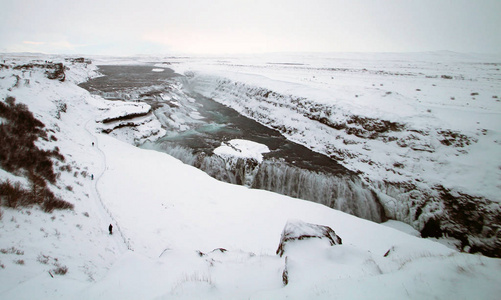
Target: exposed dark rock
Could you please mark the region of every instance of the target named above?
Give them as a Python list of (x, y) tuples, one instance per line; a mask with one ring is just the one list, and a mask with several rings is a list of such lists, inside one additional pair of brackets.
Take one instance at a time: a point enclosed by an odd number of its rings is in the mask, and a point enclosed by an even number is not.
[(481, 197), (476, 197), (458, 192), (453, 192), (443, 187), (439, 187), (441, 192), (440, 197), (444, 204), (444, 217), (440, 225), (441, 229), (444, 233), (461, 241), (461, 247), (471, 253), (478, 252), (491, 257), (501, 257), (501, 204)]
[(422, 237), (449, 237), (459, 241), (458, 250), (474, 253), (478, 252), (489, 257), (501, 257), (501, 205), (499, 199), (488, 199), (484, 197), (474, 196), (440, 186), (435, 186), (430, 189), (424, 189), (410, 182), (385, 182), (377, 184), (377, 189), (396, 201), (392, 203), (404, 203), (408, 209), (405, 214), (395, 215), (392, 210), (387, 211), (388, 217), (408, 223), (421, 232)]
[[(386, 120), (382, 120), (374, 118), (363, 117), (355, 115), (348, 115), (345, 122), (333, 121), (330, 117), (337, 111), (336, 107), (318, 103), (303, 97), (297, 97), (292, 95), (280, 94), (264, 88), (248, 86), (246, 84), (238, 82), (233, 82), (223, 79), (219, 81), (218, 91), (234, 94), (232, 90), (227, 90), (227, 85), (231, 84), (237, 86), (240, 91), (248, 97), (269, 105), (284, 107), (297, 112), (310, 119), (321, 123), (337, 130), (343, 130), (350, 134), (358, 137), (371, 139), (386, 138), (389, 133), (404, 130), (404, 125), (399, 123)], [(274, 125), (272, 121), (269, 125), (285, 134), (290, 134), (295, 133), (296, 129)], [(253, 118), (262, 120), (266, 120), (267, 116), (262, 115), (258, 112), (254, 111), (246, 111), (246, 114)], [(261, 110), (267, 110), (264, 105)]]
[(227, 249), (223, 248), (217, 248), (212, 251), (211, 252), (211, 253), (216, 252), (224, 253), (227, 252)]
[(48, 78), (52, 80), (56, 79), (60, 81), (64, 81), (65, 79), (65, 74), (64, 72), (65, 68), (63, 64), (62, 63), (58, 63), (46, 62), (45, 64), (41, 64), (31, 63), (14, 67), (14, 69), (19, 70), (30, 70), (36, 68), (45, 69), (45, 73), (47, 77)]
[(134, 122), (129, 122), (125, 123), (120, 123), (113, 127), (109, 128), (105, 128), (101, 129), (101, 132), (107, 134), (109, 134), (113, 131), (117, 129), (128, 127), (134, 128), (135, 126), (139, 125)]
[(389, 251), (388, 249), (386, 253), (385, 251), (385, 255), (384, 253), (383, 257), (387, 257), (390, 253), (391, 249), (389, 249)]
[(276, 252), (281, 258), (284, 253), (286, 244), (293, 241), (314, 238), (324, 239), (328, 240), (331, 246), (335, 245), (342, 244), (342, 239), (335, 234), (334, 230), (327, 226), (307, 223), (299, 220), (289, 220), (286, 224), (282, 232), (279, 246)]
[(329, 107), (324, 107), (322, 108), (310, 109), (309, 113), (305, 114), (305, 116), (312, 120), (315, 120), (336, 130), (344, 130), (347, 134), (354, 135), (361, 138), (376, 139), (386, 137), (387, 134), (404, 130), (404, 125), (396, 122), (391, 122), (391, 121), (365, 117), (354, 115), (349, 116), (344, 123), (331, 121), (328, 117), (324, 116), (320, 113), (326, 110), (329, 111)]
[(103, 120), (100, 121), (105, 124), (108, 123), (118, 121), (122, 121), (131, 120), (137, 118), (146, 116), (150, 114), (151, 113), (151, 109), (144, 113), (143, 112), (137, 113), (132, 113), (122, 116), (116, 116), (103, 119)]
[(81, 63), (90, 64), (93, 62), (89, 59), (87, 59), (83, 57), (80, 57), (76, 58), (65, 58), (65, 61), (73, 63)]
[(284, 269), (282, 273), (282, 279), (284, 286), (288, 284), (289, 279), (288, 274), (288, 257), (286, 257), (285, 260), (285, 265)]
[(464, 147), (473, 143), (477, 143), (477, 139), (468, 136), (460, 133), (456, 131), (446, 130), (442, 130), (444, 131), (438, 131), (438, 133), (441, 137), (440, 142), (444, 145), (449, 146), (460, 147)]
[(443, 233), (440, 227), (440, 220), (434, 219), (436, 218), (430, 218), (426, 223), (424, 227), (421, 231), (421, 235), (423, 238), (432, 237), (437, 238), (442, 237)]

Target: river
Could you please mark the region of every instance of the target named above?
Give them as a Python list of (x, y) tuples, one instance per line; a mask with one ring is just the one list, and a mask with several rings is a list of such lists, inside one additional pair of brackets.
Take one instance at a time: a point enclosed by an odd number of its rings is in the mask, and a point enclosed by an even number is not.
[[(194, 165), (219, 180), (277, 192), (291, 196), (320, 203), (368, 219), (380, 222), (385, 220), (384, 212), (375, 193), (369, 189), (356, 175), (331, 158), (313, 151), (302, 145), (289, 141), (277, 131), (241, 115), (236, 111), (213, 100), (188, 91), (183, 88), (181, 75), (174, 73), (171, 69), (155, 67), (152, 65), (100, 66), (99, 70), (104, 76), (95, 78), (81, 85), (84, 89), (109, 99), (146, 102), (152, 106), (154, 113), (167, 131), (165, 136), (154, 142), (145, 143), (139, 146), (168, 153), (188, 164)], [(238, 159), (230, 163), (212, 153), (213, 150), (230, 139), (244, 139), (267, 145), (271, 152), (264, 154), (263, 164)]]

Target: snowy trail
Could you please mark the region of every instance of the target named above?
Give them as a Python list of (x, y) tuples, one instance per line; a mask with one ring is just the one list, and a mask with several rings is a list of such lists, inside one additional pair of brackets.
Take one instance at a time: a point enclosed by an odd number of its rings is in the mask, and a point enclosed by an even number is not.
[[(130, 239), (126, 238), (118, 223), (111, 212), (106, 206), (103, 201), (100, 193), (98, 188), (98, 184), (107, 168), (106, 157), (104, 153), (99, 147), (98, 140), (96, 136), (89, 130), (89, 126), (90, 122), (94, 122), (94, 119), (91, 118), (86, 122), (84, 127), (91, 139), (94, 144), (94, 148), (98, 152), (102, 159), (102, 164), (97, 165), (101, 167), (95, 175), (93, 187), (92, 192), (95, 198), (99, 200), (100, 205), (97, 205), (96, 202), (92, 202), (93, 207), (99, 214), (100, 219), (102, 224), (101, 225), (102, 228), (107, 228), (108, 224), (112, 224), (114, 228), (115, 232), (119, 233), (121, 238), (123, 242), (117, 243), (118, 248), (124, 251), (129, 250), (133, 251), (131, 246)], [(109, 222), (104, 222), (105, 220), (109, 220)]]

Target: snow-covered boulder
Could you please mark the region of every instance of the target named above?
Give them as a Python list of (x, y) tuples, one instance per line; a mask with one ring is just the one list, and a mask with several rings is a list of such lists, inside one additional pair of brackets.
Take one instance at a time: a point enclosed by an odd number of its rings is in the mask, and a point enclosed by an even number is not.
[(284, 253), (286, 244), (292, 242), (299, 240), (309, 239), (316, 238), (328, 241), (331, 246), (336, 245), (342, 244), (342, 239), (328, 226), (306, 223), (300, 220), (288, 220), (282, 232), (279, 246), (276, 252), (281, 258)]
[(214, 154), (223, 157), (243, 158), (248, 159), (252, 159), (260, 163), (262, 162), (263, 158), (263, 153), (267, 153), (271, 151), (269, 149), (266, 145), (247, 140), (239, 139), (234, 139), (227, 142), (225, 142), (219, 147), (214, 150)]

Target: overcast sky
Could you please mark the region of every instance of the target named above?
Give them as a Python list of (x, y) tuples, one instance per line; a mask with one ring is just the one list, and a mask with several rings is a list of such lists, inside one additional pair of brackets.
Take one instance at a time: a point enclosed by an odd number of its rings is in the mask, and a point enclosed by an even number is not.
[(0, 52), (30, 52), (127, 55), (138, 54), (166, 54), (197, 53), (204, 54), (283, 52), (397, 52), (446, 50), (462, 52), (501, 53), (501, 0), (479, 0), (475, 1), (455, 0), (348, 0), (344, 1), (330, 0), (194, 0), (44, 0), (0, 0)]

